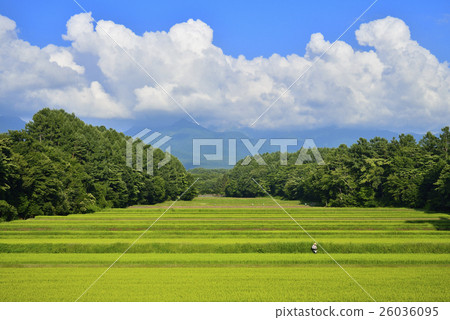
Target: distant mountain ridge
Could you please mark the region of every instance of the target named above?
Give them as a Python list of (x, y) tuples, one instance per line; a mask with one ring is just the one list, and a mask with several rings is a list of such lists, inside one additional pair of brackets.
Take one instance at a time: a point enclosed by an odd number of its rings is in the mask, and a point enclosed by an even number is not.
[[(198, 125), (188, 120), (182, 119), (170, 125), (157, 128), (146, 128), (152, 130), (140, 140), (149, 136), (153, 133), (158, 132), (162, 135), (154, 140), (155, 143), (164, 136), (170, 136), (171, 140), (160, 147), (164, 150), (167, 146), (171, 145), (171, 153), (179, 159), (187, 169), (198, 167), (193, 164), (193, 139), (221, 139), (224, 144), (223, 152), (224, 156), (222, 161), (208, 161), (203, 157), (201, 157), (201, 163), (200, 167), (209, 168), (231, 168), (232, 166), (228, 165), (229, 150), (228, 149), (228, 140), (233, 139), (239, 140), (250, 138), (242, 132), (216, 132)], [(137, 127), (133, 127), (124, 132), (126, 135), (133, 136), (145, 129), (141, 126)], [(215, 153), (215, 146), (203, 146), (201, 149), (202, 154), (210, 154)], [(245, 151), (243, 146), (237, 146), (237, 153), (241, 158)]]
[[(187, 169), (202, 167), (205, 168), (230, 168), (234, 166), (229, 164), (229, 142), (232, 138), (236, 140), (236, 160), (240, 160), (250, 154), (246, 147), (240, 139), (249, 139), (253, 146), (261, 139), (267, 139), (259, 150), (260, 154), (279, 151), (279, 146), (274, 145), (270, 145), (270, 139), (297, 139), (297, 146), (290, 146), (287, 151), (294, 152), (301, 148), (305, 139), (313, 139), (317, 147), (337, 147), (342, 144), (350, 145), (356, 142), (360, 137), (369, 140), (375, 137), (386, 138), (388, 141), (400, 134), (388, 130), (366, 129), (325, 128), (310, 130), (257, 130), (249, 128), (244, 128), (240, 131), (229, 131), (219, 132), (208, 129), (194, 123), (186, 119), (181, 119), (169, 125), (152, 128), (146, 128), (152, 130), (145, 137), (149, 136), (153, 133), (158, 132), (162, 135), (153, 141), (156, 142), (164, 136), (170, 136), (172, 139), (160, 147), (164, 150), (167, 146), (171, 145), (171, 153), (179, 159)], [(193, 164), (193, 139), (221, 139), (223, 142), (223, 159), (207, 161), (203, 155), (216, 153), (215, 146), (201, 146), (201, 159), (200, 166)], [(126, 135), (133, 136), (142, 131), (145, 127), (137, 126), (129, 129), (124, 132)], [(421, 139), (422, 135), (416, 134), (412, 134), (417, 140)]]
[[(255, 145), (259, 139), (266, 139), (259, 150), (260, 154), (279, 151), (279, 146), (270, 145), (270, 139), (297, 139), (297, 146), (288, 146), (288, 152), (294, 152), (301, 148), (305, 139), (312, 139), (317, 147), (337, 147), (342, 144), (351, 145), (361, 138), (369, 140), (375, 137), (385, 138), (390, 141), (393, 137), (398, 137), (399, 133), (392, 131), (379, 129), (347, 128), (330, 127), (317, 129), (284, 129), (286, 128), (260, 130), (249, 128), (219, 132), (198, 125), (187, 118), (181, 118), (175, 122), (165, 125), (154, 124), (158, 121), (149, 122), (148, 127), (143, 125), (144, 121), (135, 120), (130, 123), (136, 125), (126, 130), (119, 130), (132, 137), (145, 129), (151, 130), (145, 137), (157, 132), (162, 134), (151, 143), (152, 145), (166, 135), (172, 138), (161, 146), (161, 150), (165, 150), (167, 146), (171, 146), (171, 153), (180, 160), (187, 169), (202, 167), (211, 169), (218, 168), (232, 168), (234, 163), (229, 164), (230, 151), (229, 146), (230, 140), (236, 140), (236, 160), (239, 160), (251, 154), (240, 139), (249, 139), (251, 144)], [(193, 139), (219, 139), (223, 141), (223, 160), (206, 160), (204, 155), (216, 153), (215, 146), (201, 146), (200, 166), (193, 163)], [(25, 128), (26, 122), (16, 116), (0, 115), (0, 133), (8, 132), (8, 130), (20, 130)], [(421, 134), (410, 133), (417, 140), (423, 138)], [(116, 127), (120, 122), (110, 122), (109, 127)], [(168, 123), (166, 118), (159, 123)], [(109, 123), (106, 119), (104, 123)]]
[[(349, 146), (354, 143), (360, 138), (364, 138), (369, 140), (375, 137), (385, 138), (390, 141), (391, 140), (398, 137), (399, 133), (387, 130), (376, 129), (348, 128), (326, 127), (318, 129), (280, 130), (257, 130), (246, 128), (242, 130), (251, 136), (261, 138), (296, 138), (300, 140), (313, 139), (317, 147), (328, 147), (330, 148), (337, 147), (342, 144), (345, 144)], [(417, 140), (422, 139), (422, 134), (410, 133)]]

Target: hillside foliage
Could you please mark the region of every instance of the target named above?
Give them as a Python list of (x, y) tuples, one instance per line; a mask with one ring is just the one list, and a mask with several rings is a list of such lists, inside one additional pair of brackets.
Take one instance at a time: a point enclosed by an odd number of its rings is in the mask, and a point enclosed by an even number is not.
[(362, 138), (350, 147), (342, 145), (337, 148), (319, 149), (325, 163), (324, 165), (317, 164), (310, 151), (310, 160), (300, 165), (295, 164), (299, 156), (299, 152), (288, 154), (288, 165), (280, 165), (280, 152), (262, 155), (267, 165), (258, 165), (254, 159), (247, 165), (242, 165), (242, 160), (227, 174), (224, 192), (226, 196), (239, 197), (253, 197), (265, 195), (264, 191), (252, 180), (252, 177), (272, 195), (288, 199), (294, 199), (313, 204), (339, 207), (350, 206), (372, 207), (379, 206), (397, 206), (450, 211), (450, 136), (449, 127), (444, 127), (438, 136), (429, 132), (418, 142), (410, 135), (401, 135), (396, 139), (389, 141), (383, 138), (375, 138), (368, 141)]
[[(126, 165), (125, 153), (127, 137), (123, 134), (103, 126), (97, 127), (86, 124), (74, 115), (61, 110), (53, 110), (46, 108), (35, 114), (24, 130), (14, 131), (0, 135), (0, 219), (11, 220), (17, 218), (28, 218), (40, 215), (62, 215), (92, 212), (103, 207), (124, 207), (136, 204), (151, 204), (177, 198), (193, 182), (193, 178), (175, 157), (164, 166), (159, 169), (155, 166), (153, 175), (147, 174), (144, 166), (144, 171), (138, 171)], [(164, 153), (157, 148), (154, 153), (154, 163), (156, 164), (164, 158)], [(191, 200), (196, 194), (195, 189), (190, 189), (182, 198)], [(150, 147), (145, 145), (143, 163), (147, 162), (146, 149)], [(133, 144), (135, 149), (138, 141)]]

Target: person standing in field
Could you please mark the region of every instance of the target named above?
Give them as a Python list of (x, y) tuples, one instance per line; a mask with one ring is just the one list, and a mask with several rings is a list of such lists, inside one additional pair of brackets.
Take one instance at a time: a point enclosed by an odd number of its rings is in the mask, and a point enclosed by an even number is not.
[(311, 250), (315, 255), (317, 253), (318, 247), (317, 249), (317, 245), (318, 244), (314, 243), (311, 248)]

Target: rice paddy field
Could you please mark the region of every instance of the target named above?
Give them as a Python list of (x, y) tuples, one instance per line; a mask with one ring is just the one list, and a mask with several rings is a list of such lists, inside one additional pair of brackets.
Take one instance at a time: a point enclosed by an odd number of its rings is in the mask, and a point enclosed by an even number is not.
[(206, 197), (200, 197), (188, 202), (179, 201), (169, 211), (170, 202), (152, 206), (136, 206), (124, 209), (110, 209), (92, 214), (61, 216), (41, 216), (34, 219), (0, 223), (0, 301), (75, 301), (163, 212), (168, 210), (78, 301), (373, 301), (337, 264), (335, 259), (376, 301), (450, 301), (450, 222), (448, 214), (397, 208), (317, 208), (303, 206), (294, 201), (278, 201), (287, 211), (334, 259), (319, 248), (318, 254), (311, 254), (310, 247), (314, 241), (284, 212), (269, 198), (245, 199)]

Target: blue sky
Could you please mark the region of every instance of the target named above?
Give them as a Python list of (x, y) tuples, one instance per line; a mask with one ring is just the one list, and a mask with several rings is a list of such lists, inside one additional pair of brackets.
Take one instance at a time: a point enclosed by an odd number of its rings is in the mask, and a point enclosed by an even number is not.
[[(374, 0), (314, 1), (108, 1), (101, 0), (79, 1), (101, 25), (95, 29), (90, 19), (72, 0), (18, 1), (7, 0), (0, 3), (0, 84), (0, 114), (13, 114), (29, 119), (33, 113), (45, 106), (63, 108), (93, 122), (174, 121), (185, 116), (183, 108), (204, 127), (223, 130), (247, 127), (278, 98), (282, 96), (257, 123), (257, 129), (274, 129), (300, 126), (311, 129), (330, 126), (375, 128), (417, 132), (434, 131), (450, 123), (450, 70), (450, 1), (412, 1), (380, 0), (330, 49), (331, 44)], [(105, 30), (140, 64), (141, 69), (105, 35)], [(307, 68), (308, 72), (287, 93), (283, 93)], [(146, 72), (156, 79), (160, 86), (147, 76)], [(320, 62), (314, 60), (326, 51)]]
[[(238, 1), (234, 0), (218, 1), (191, 1), (187, 0), (171, 1), (138, 1), (80, 0), (79, 3), (88, 11), (92, 11), (94, 18), (108, 20), (125, 25), (139, 34), (149, 30), (168, 30), (175, 24), (186, 21), (190, 18), (199, 19), (211, 26), (214, 31), (214, 44), (222, 48), (224, 53), (236, 57), (241, 54), (249, 58), (260, 56), (268, 57), (274, 53), (282, 55), (294, 53), (303, 54), (310, 35), (316, 32), (321, 32), (329, 39), (336, 39), (374, 0), (351, 0), (301, 1), (297, 0), (279, 1)], [(380, 0), (362, 17), (361, 22), (366, 22), (390, 15), (401, 19), (407, 23), (415, 39), (424, 47), (430, 50), (441, 62), (450, 58), (450, 2), (443, 0), (424, 1), (420, 0)], [(59, 45), (68, 45), (60, 36), (66, 31), (66, 22), (73, 15), (83, 11), (71, 0), (48, 0), (44, 1), (26, 0), (5, 0), (0, 3), (0, 13), (16, 21), (19, 27), (21, 38), (35, 45), (43, 47), (51, 43)], [(342, 39), (354, 46), (358, 47), (353, 35), (354, 27)]]

